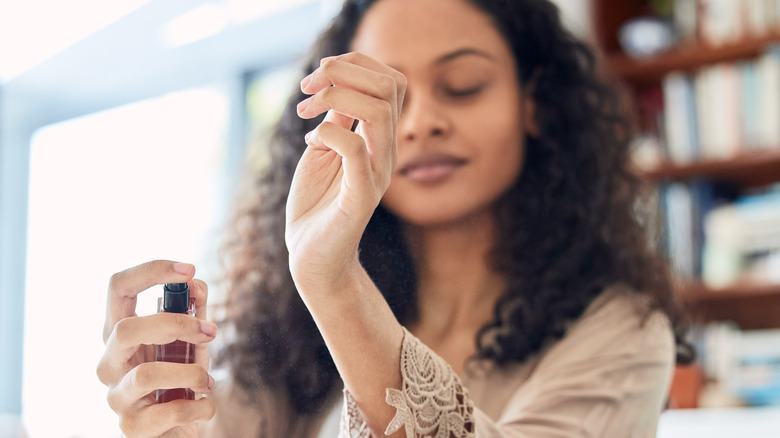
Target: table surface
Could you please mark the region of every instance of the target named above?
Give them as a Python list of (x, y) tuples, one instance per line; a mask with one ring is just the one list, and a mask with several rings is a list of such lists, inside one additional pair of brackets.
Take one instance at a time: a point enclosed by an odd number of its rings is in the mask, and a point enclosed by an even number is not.
[(737, 437), (754, 438), (780, 438), (780, 407), (763, 407), (757, 408), (701, 409), (679, 410), (669, 410), (663, 413), (659, 422), (657, 438), (733, 438)]

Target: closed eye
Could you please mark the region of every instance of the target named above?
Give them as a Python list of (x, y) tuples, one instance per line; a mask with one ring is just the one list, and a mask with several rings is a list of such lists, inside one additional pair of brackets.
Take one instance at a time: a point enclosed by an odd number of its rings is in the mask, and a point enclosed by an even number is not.
[(467, 97), (478, 94), (485, 87), (482, 85), (477, 85), (477, 86), (462, 88), (446, 88), (445, 90), (446, 94), (452, 97)]

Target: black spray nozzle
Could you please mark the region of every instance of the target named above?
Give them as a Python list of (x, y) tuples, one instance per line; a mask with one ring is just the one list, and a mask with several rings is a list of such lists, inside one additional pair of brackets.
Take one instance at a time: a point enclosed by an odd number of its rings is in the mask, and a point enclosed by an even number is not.
[(176, 313), (187, 313), (189, 309), (189, 304), (190, 300), (189, 293), (189, 287), (187, 283), (170, 283), (164, 285), (163, 308), (165, 312)]

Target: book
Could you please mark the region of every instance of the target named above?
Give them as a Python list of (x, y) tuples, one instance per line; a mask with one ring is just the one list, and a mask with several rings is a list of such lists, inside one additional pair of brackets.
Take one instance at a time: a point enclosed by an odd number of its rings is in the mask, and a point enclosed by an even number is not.
[(705, 44), (713, 46), (721, 46), (736, 41), (742, 36), (743, 30), (742, 12), (742, 0), (699, 0), (699, 34), (701, 39)]
[(699, 121), (697, 119), (697, 101), (692, 78), (681, 72), (672, 72), (663, 79), (664, 117), (663, 116), (666, 149), (669, 160), (675, 163), (687, 163), (696, 159), (698, 155), (698, 145), (700, 141), (698, 134)]
[(760, 56), (754, 66), (755, 88), (755, 94), (751, 99), (756, 107), (754, 113), (756, 117), (754, 142), (753, 146), (761, 148), (777, 147), (780, 143), (780, 46), (773, 46)]
[(690, 43), (695, 41), (698, 37), (698, 0), (675, 0), (672, 5), (672, 9), (673, 23), (680, 43)]
[(664, 205), (666, 220), (665, 230), (666, 238), (666, 247), (673, 271), (676, 274), (688, 278), (694, 277), (696, 251), (694, 240), (694, 218), (693, 199), (689, 187), (682, 183), (673, 182), (666, 185), (663, 191)]

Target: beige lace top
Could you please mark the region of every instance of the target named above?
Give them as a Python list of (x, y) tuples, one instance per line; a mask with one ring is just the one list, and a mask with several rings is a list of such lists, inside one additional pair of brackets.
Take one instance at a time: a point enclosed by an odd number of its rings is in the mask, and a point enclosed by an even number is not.
[[(614, 290), (601, 295), (571, 328), (564, 338), (527, 363), (507, 370), (485, 370), (481, 375), (460, 379), (446, 363), (407, 331), (402, 348), (401, 366), (403, 385), (401, 389), (387, 389), (386, 402), (396, 408), (396, 415), (386, 429), (386, 435), (403, 428), (408, 438), (427, 437), (443, 438), (558, 437), (655, 437), (658, 419), (663, 409), (674, 363), (674, 339), (667, 318), (657, 312), (643, 322), (641, 312), (643, 304), (640, 298)], [(359, 408), (345, 391), (340, 437), (371, 437), (360, 415)]]
[[(657, 422), (664, 406), (673, 368), (675, 346), (668, 319), (658, 312), (643, 319), (644, 298), (613, 290), (603, 293), (569, 330), (565, 337), (523, 364), (501, 369), (485, 366), (479, 372), (457, 376), (447, 363), (407, 331), (404, 338), (401, 361), (403, 388), (386, 390), (386, 402), (396, 408), (396, 414), (384, 433), (405, 430), (407, 438), (428, 437), (436, 438), (581, 437), (655, 437)], [(361, 416), (359, 407), (345, 390), (338, 438), (372, 437)], [(327, 412), (319, 416), (290, 422), (295, 425), (296, 431), (278, 424), (278, 433), (267, 436), (336, 437), (336, 432), (321, 431)], [(237, 419), (225, 421), (221, 403), (217, 400), (217, 421), (229, 424), (234, 431), (242, 414), (231, 409)], [(213, 427), (207, 437), (236, 436), (258, 436), (255, 426), (250, 434), (224, 435)], [(257, 425), (262, 414), (256, 411), (243, 421)]]

